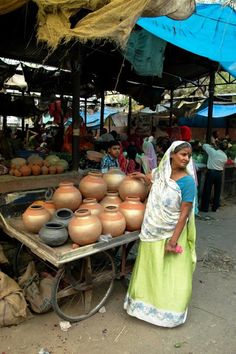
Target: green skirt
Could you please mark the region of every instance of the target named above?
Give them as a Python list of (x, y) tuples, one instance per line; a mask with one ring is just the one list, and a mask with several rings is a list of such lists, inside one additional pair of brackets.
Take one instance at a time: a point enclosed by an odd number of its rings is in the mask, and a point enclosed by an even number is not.
[(179, 239), (178, 243), (184, 250), (182, 254), (165, 253), (165, 245), (168, 240), (155, 241), (153, 242), (141, 241), (127, 294), (125, 300), (124, 307), (129, 315), (133, 316), (153, 324), (164, 327), (174, 327), (182, 324), (186, 321), (188, 305), (191, 297), (192, 287), (192, 275), (196, 264), (195, 243), (195, 227), (193, 218), (185, 227)]

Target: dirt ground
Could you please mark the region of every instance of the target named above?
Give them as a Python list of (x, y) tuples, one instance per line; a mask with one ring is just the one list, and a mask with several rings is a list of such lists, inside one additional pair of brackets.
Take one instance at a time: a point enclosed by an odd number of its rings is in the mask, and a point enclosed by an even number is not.
[(235, 319), (236, 301), (236, 217), (236, 202), (231, 200), (224, 205), (218, 213), (202, 213), (202, 218), (197, 219), (197, 249), (198, 259), (197, 268), (194, 275), (192, 300), (189, 309), (187, 321), (184, 325), (173, 329), (160, 328), (128, 316), (123, 309), (123, 301), (126, 290), (120, 281), (116, 281), (112, 295), (105, 305), (106, 313), (98, 313), (86, 320), (75, 324), (66, 332), (61, 331), (59, 324), (60, 320), (56, 314), (52, 312), (42, 315), (36, 315), (31, 319), (17, 326), (0, 329), (0, 354), (43, 354), (42, 348), (47, 352), (54, 354), (142, 354), (236, 354), (236, 323)]

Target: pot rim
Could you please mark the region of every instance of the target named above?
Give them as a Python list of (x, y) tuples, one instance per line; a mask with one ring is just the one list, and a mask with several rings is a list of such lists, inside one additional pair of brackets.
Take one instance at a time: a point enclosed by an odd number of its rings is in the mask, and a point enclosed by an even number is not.
[(120, 209), (119, 208), (118, 206), (111, 205), (109, 205), (105, 207), (104, 210), (104, 211), (109, 212), (116, 212)]
[(50, 221), (48, 222), (43, 226), (51, 229), (59, 229), (66, 228), (64, 224), (60, 222), (59, 222)]
[(76, 217), (82, 217), (91, 215), (91, 211), (88, 209), (85, 208), (81, 209), (77, 209), (74, 213)]

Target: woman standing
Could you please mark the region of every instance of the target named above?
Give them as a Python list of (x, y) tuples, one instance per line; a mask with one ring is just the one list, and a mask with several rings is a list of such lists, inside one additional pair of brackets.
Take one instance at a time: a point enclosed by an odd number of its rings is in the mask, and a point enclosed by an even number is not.
[[(195, 225), (193, 208), (195, 188), (193, 165), (191, 155), (192, 149), (189, 143), (181, 141), (175, 141), (166, 152), (160, 163), (159, 167), (152, 172), (153, 183), (148, 200), (140, 237), (141, 242), (131, 280), (125, 301), (124, 307), (129, 315), (159, 326), (168, 327), (174, 327), (182, 324), (186, 321), (188, 305), (191, 297), (192, 285), (192, 275), (196, 264), (195, 245)], [(139, 174), (139, 178), (143, 178), (148, 181), (147, 175)]]

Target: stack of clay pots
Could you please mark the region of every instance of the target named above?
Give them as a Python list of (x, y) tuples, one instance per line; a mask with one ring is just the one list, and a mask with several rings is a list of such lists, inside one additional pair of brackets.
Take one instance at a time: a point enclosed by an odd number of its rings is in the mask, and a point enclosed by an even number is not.
[[(97, 171), (90, 171), (87, 176), (82, 178), (78, 188), (68, 181), (61, 182), (55, 191), (50, 201), (36, 201), (27, 209), (23, 215), (23, 222), (27, 231), (39, 234), (41, 240), (51, 246), (58, 246), (67, 240), (68, 235), (74, 243), (80, 246), (88, 245), (97, 241), (101, 234), (116, 237), (125, 233), (125, 231), (133, 231), (140, 230), (144, 214), (145, 206), (143, 203), (147, 197), (148, 191), (144, 183), (139, 179), (124, 175), (120, 170), (115, 168), (104, 174)], [(61, 234), (57, 239), (57, 232)]]

